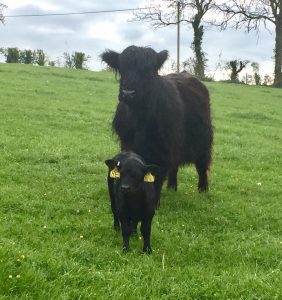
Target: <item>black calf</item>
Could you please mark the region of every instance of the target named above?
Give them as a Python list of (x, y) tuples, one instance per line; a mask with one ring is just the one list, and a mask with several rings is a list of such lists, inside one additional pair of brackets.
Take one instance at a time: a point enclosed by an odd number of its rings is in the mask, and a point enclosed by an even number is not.
[(141, 222), (141, 232), (144, 240), (143, 251), (150, 254), (152, 251), (150, 243), (151, 225), (157, 204), (157, 197), (154, 185), (154, 176), (158, 169), (158, 167), (154, 165), (146, 165), (141, 157), (132, 152), (122, 152), (112, 159), (105, 160), (106, 165), (109, 167), (108, 178), (108, 185), (111, 203), (111, 206), (114, 218), (114, 226), (115, 230), (119, 230), (121, 225), (123, 240), (123, 250), (129, 250), (129, 239), (131, 234), (136, 232), (138, 222)]

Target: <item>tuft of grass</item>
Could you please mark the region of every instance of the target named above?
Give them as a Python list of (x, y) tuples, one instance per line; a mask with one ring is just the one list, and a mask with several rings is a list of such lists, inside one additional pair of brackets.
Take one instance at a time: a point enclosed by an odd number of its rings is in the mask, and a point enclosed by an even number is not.
[(138, 237), (131, 240), (131, 252), (125, 255), (121, 251), (121, 236), (113, 231), (113, 225), (106, 182), (106, 168), (104, 160), (116, 154), (119, 148), (116, 137), (111, 133), (111, 121), (117, 102), (118, 84), (113, 74), (30, 66), (0, 64), (1, 77), (0, 82), (0, 223), (0, 299), (282, 299), (282, 209), (281, 202), (282, 90), (211, 82), (207, 83), (211, 96), (213, 121), (215, 133), (213, 161), (210, 177), (210, 191), (206, 194), (198, 194), (196, 190), (197, 177), (194, 167), (186, 167), (179, 171), (179, 189), (176, 193), (163, 188), (160, 208), (154, 219), (152, 229), (152, 246), (154, 250), (151, 256), (141, 254), (142, 242)]

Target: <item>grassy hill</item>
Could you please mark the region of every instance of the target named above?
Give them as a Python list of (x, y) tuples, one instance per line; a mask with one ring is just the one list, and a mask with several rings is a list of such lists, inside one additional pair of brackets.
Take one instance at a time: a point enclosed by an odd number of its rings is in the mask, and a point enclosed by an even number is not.
[(201, 299), (282, 299), (282, 154), (282, 90), (220, 83), (208, 83), (212, 101), (212, 111), (215, 134), (213, 163), (210, 178), (210, 191), (206, 194), (197, 194), (197, 177), (194, 167), (185, 167), (179, 173), (179, 189), (177, 193), (163, 189), (160, 208), (153, 221), (152, 232), (152, 246), (155, 252), (150, 256), (141, 254), (142, 242), (139, 237), (131, 239), (131, 252), (125, 255), (121, 251), (121, 235), (114, 233), (106, 183), (106, 167), (103, 161), (118, 152), (118, 143), (111, 131), (111, 122), (117, 101), (118, 84), (113, 74), (18, 65), (0, 64), (0, 285), (0, 299)]

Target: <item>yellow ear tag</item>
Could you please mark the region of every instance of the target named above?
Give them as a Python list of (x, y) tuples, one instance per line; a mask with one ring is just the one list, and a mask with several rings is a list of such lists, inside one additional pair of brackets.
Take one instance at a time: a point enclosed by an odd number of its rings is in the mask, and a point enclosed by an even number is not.
[(150, 173), (152, 172), (148, 172), (144, 177), (144, 182), (154, 182), (155, 181), (155, 177)]
[(110, 178), (120, 178), (120, 173), (117, 168), (116, 166), (113, 170), (111, 170), (110, 174)]

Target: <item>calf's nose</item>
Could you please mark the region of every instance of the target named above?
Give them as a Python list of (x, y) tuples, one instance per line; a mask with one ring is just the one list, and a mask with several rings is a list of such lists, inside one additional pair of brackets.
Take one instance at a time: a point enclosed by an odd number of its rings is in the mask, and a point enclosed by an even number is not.
[(121, 190), (124, 192), (126, 192), (130, 191), (130, 186), (126, 184), (122, 184), (121, 186)]

